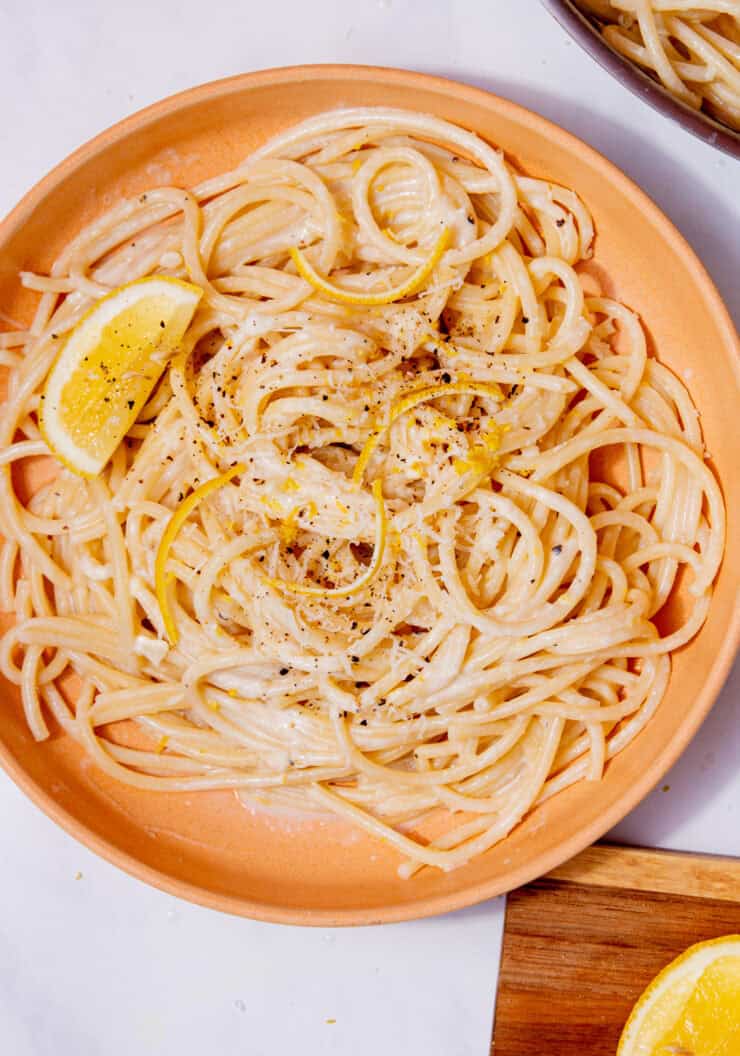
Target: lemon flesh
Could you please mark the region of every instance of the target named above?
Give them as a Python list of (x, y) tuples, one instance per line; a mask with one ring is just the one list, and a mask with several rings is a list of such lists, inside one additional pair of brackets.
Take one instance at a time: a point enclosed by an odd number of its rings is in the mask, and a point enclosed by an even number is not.
[(163, 277), (150, 277), (118, 288), (98, 302), (70, 333), (47, 379), (39, 417), (41, 430), (51, 450), (67, 467), (86, 477), (96, 476), (104, 467), (138, 416), (173, 354), (180, 345), (203, 292), (191, 284)]
[(659, 973), (637, 1002), (620, 1038), (617, 1056), (740, 1056), (740, 935), (732, 935), (700, 943), (691, 947)]
[(686, 1053), (692, 1056), (738, 1056), (740, 1052), (740, 955), (721, 957), (704, 970), (681, 1014), (679, 1020), (659, 1043), (651, 1056), (675, 1056)]

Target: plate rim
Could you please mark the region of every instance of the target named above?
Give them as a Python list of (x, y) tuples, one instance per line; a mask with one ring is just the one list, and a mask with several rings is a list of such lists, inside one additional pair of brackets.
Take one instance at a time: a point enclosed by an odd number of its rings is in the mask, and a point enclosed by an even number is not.
[[(709, 668), (702, 692), (697, 696), (677, 735), (659, 751), (650, 770), (638, 776), (597, 820), (578, 829), (552, 849), (511, 870), (504, 886), (495, 879), (465, 885), (454, 891), (376, 907), (324, 908), (297, 905), (283, 906), (219, 892), (179, 878), (147, 864), (88, 827), (35, 781), (1, 740), (0, 764), (21, 791), (56, 824), (92, 851), (139, 880), (201, 906), (267, 922), (321, 926), (371, 925), (424, 918), (477, 904), (542, 876), (603, 836), (650, 792), (687, 747), (713, 706), (728, 675), (740, 643), (740, 610), (738, 606)], [(466, 102), (503, 113), (544, 137), (556, 138), (573, 150), (585, 154), (619, 186), (619, 191), (649, 213), (664, 240), (685, 257), (705, 300), (710, 302), (727, 337), (729, 347), (735, 346), (734, 372), (740, 391), (740, 341), (726, 306), (697, 253), (656, 203), (614, 163), (587, 143), (546, 118), (510, 100), (464, 82), (420, 72), (380, 66), (336, 63), (292, 65), (242, 73), (196, 85), (157, 101), (111, 125), (75, 149), (31, 187), (0, 223), (0, 246), (23, 225), (50, 191), (80, 166), (111, 144), (174, 112), (213, 96), (276, 84), (299, 83), (308, 79), (353, 79), (419, 87), (440, 95), (453, 95)], [(728, 509), (728, 522), (736, 511)]]

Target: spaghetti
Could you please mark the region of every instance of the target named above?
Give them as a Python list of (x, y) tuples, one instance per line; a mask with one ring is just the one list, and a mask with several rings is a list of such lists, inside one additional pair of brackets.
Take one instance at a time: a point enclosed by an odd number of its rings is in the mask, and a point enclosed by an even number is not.
[[(247, 803), (332, 813), (390, 842), (403, 855), (402, 876), (426, 865), (452, 870), (501, 840), (538, 803), (578, 780), (599, 781), (608, 762), (649, 722), (669, 682), (670, 654), (701, 628), (723, 550), (724, 512), (718, 485), (707, 467), (696, 412), (681, 382), (648, 354), (639, 319), (618, 301), (584, 294), (574, 266), (591, 254), (593, 222), (574, 191), (514, 172), (499, 152), (468, 132), (433, 117), (388, 108), (322, 113), (274, 138), (234, 170), (192, 189), (158, 188), (119, 203), (70, 242), (47, 276), (23, 277), (41, 297), (31, 328), (0, 336), (10, 389), (2, 417), (0, 602), (17, 619), (0, 644), (0, 668), (20, 688), (28, 725), (38, 740), (49, 735), (49, 714), (108, 775), (147, 791), (234, 789)], [(101, 475), (89, 481), (62, 467), (28, 498), (17, 489), (13, 468), (49, 452), (38, 430), (39, 399), (60, 343), (97, 300), (117, 285), (150, 275), (186, 278), (204, 292), (180, 350)], [(690, 608), (682, 624), (662, 636), (655, 621), (682, 570), (688, 570)], [(442, 835), (422, 840), (417, 825), (434, 811), (446, 821)], [(622, 462), (610, 476), (597, 471), (602, 448)]]
[(735, 130), (740, 130), (740, 3), (736, 0), (709, 0), (699, 3), (689, 0), (582, 0), (580, 6), (600, 20), (604, 39), (619, 53), (647, 71), (678, 99), (694, 109), (702, 108), (709, 114)]

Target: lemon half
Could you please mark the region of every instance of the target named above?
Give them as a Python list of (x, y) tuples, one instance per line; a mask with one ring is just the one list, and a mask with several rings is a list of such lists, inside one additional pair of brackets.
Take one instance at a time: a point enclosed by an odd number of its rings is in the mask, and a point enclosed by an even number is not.
[(141, 279), (115, 289), (96, 303), (74, 328), (66, 339), (46, 381), (39, 416), (40, 429), (50, 449), (69, 468), (85, 477), (94, 477), (102, 470), (136, 419), (189, 326), (202, 294), (197, 286), (175, 279), (155, 276)]
[(740, 935), (730, 935), (692, 946), (660, 972), (638, 1000), (624, 1029), (616, 1056), (737, 1056), (740, 1052)]

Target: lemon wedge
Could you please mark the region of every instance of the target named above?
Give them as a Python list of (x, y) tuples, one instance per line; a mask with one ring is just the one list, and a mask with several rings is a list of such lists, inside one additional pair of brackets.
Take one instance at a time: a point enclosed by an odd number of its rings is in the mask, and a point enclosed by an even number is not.
[(202, 294), (198, 287), (176, 279), (152, 276), (119, 287), (96, 303), (67, 336), (46, 381), (39, 417), (40, 429), (50, 449), (68, 468), (85, 477), (94, 477), (102, 470), (134, 422), (188, 328)]
[(638, 1000), (624, 1029), (616, 1056), (736, 1056), (740, 1051), (740, 935), (730, 935), (692, 946), (660, 972)]

